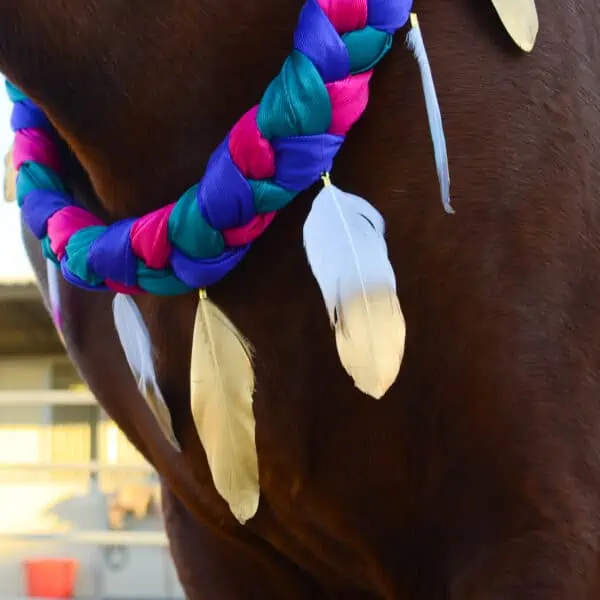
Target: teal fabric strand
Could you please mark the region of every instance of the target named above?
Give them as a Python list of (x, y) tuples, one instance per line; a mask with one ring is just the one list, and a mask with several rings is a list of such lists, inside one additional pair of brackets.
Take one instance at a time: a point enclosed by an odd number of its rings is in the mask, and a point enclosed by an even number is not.
[(43, 256), (53, 262), (59, 267), (60, 263), (55, 253), (52, 251), (49, 238), (47, 235), (41, 240), (41, 244), (42, 252)]
[(255, 180), (247, 179), (251, 188), (257, 213), (262, 213), (278, 211), (286, 206), (293, 200), (296, 195), (295, 193), (285, 189), (270, 180)]
[(212, 258), (217, 257), (224, 251), (225, 243), (222, 234), (211, 227), (201, 214), (198, 206), (197, 193), (198, 185), (194, 185), (185, 192), (177, 202), (169, 218), (168, 225), (168, 233), (170, 241), (175, 244), (182, 252), (193, 258)]
[(68, 192), (58, 176), (50, 169), (41, 164), (29, 161), (22, 163), (17, 176), (16, 186), (17, 204), (21, 207), (25, 197), (30, 191), (36, 190), (49, 190), (64, 193)]
[(342, 40), (346, 45), (350, 58), (350, 70), (352, 74), (358, 74), (372, 69), (392, 47), (393, 36), (385, 32), (377, 30), (369, 26), (365, 28), (347, 33), (342, 36)]
[(104, 282), (93, 274), (88, 267), (87, 256), (90, 245), (107, 230), (107, 226), (94, 226), (84, 228), (78, 231), (71, 236), (66, 246), (65, 250), (67, 265), (70, 271), (82, 280), (87, 282), (91, 285), (99, 285)]
[(328, 130), (332, 116), (331, 102), (324, 83), (316, 68), (308, 58), (294, 50), (286, 60), (279, 75), (273, 80), (265, 92), (260, 102), (257, 117), (258, 130), (268, 140), (278, 137), (285, 137), (322, 134)]
[(137, 261), (137, 276), (138, 286), (145, 291), (149, 293), (163, 296), (170, 295), (177, 295), (192, 291), (189, 287), (176, 277), (171, 269), (152, 269), (147, 266), (140, 260)]

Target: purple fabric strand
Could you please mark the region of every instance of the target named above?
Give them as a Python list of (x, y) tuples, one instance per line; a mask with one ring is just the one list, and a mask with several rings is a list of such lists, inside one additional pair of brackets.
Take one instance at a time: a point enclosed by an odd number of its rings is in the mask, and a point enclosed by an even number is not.
[(49, 190), (33, 190), (25, 195), (21, 209), (24, 220), (34, 235), (39, 239), (43, 238), (46, 234), (47, 230), (47, 222), (50, 217), (58, 211), (72, 204), (69, 197), (64, 194)]
[(92, 291), (109, 291), (109, 289), (106, 285), (102, 284), (98, 285), (93, 285), (81, 279), (69, 270), (67, 264), (68, 259), (66, 255), (61, 259), (60, 264), (61, 272), (66, 281), (77, 287)]
[(29, 100), (25, 100), (14, 105), (11, 115), (11, 127), (14, 132), (23, 129), (35, 128), (42, 129), (49, 132), (53, 132), (54, 130), (50, 122), (43, 112), (38, 108)]
[(111, 280), (133, 288), (137, 283), (137, 259), (132, 250), (130, 236), (131, 228), (136, 219), (131, 218), (117, 222), (110, 227), (90, 245), (87, 260), (89, 267), (96, 276), (104, 280)]
[(309, 187), (316, 182), (323, 173), (331, 170), (333, 160), (345, 137), (328, 134), (318, 134), (320, 135), (287, 137), (275, 139), (272, 144), (276, 154), (276, 173), (274, 179), (276, 183), (289, 190), (299, 192)]
[(388, 33), (393, 34), (407, 23), (413, 2), (413, 0), (367, 0), (368, 4), (368, 25), (374, 28)]
[(316, 67), (325, 83), (343, 79), (349, 75), (350, 61), (347, 49), (340, 37), (316, 0), (307, 0), (300, 13), (298, 26), (294, 34), (294, 48), (305, 55)]
[(192, 259), (178, 250), (174, 249), (171, 255), (171, 262), (174, 273), (180, 279), (189, 287), (197, 289), (207, 287), (219, 281), (236, 266), (244, 257), (250, 248), (250, 243), (248, 245), (226, 250), (222, 255), (215, 259)]
[(233, 162), (229, 148), (229, 134), (211, 156), (204, 176), (197, 190), (199, 209), (203, 217), (213, 228), (221, 231), (245, 225), (256, 216), (253, 195), (250, 185)]

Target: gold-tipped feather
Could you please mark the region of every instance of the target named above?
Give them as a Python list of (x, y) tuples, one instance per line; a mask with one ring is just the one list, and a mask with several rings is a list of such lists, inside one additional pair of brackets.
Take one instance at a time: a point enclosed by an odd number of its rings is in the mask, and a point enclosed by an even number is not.
[(397, 295), (393, 289), (386, 289), (373, 293), (359, 294), (349, 301), (341, 304), (335, 325), (336, 342), (339, 356), (344, 367), (360, 390), (377, 399), (381, 398), (397, 378), (404, 353), (406, 329), (405, 321)]
[(163, 399), (157, 397), (155, 389), (151, 386), (147, 386), (143, 395), (146, 402), (157, 422), (161, 431), (165, 437), (177, 452), (181, 452), (181, 448), (174, 432), (171, 415), (169, 409)]
[(531, 52), (534, 47), (539, 28), (539, 21), (536, 7), (535, 0), (491, 0), (505, 28), (517, 46), (526, 52)]
[(255, 515), (259, 502), (259, 478), (257, 453), (255, 441), (255, 421), (253, 411), (254, 374), (249, 344), (225, 315), (207, 297), (205, 291), (201, 290), (195, 319), (191, 361), (191, 409), (196, 429), (206, 453), (211, 474), (217, 491), (227, 502), (235, 518), (243, 524)]
[(343, 366), (361, 391), (377, 399), (382, 397), (397, 377), (404, 353), (406, 326), (396, 291), (395, 277), (387, 252), (384, 236), (384, 221), (380, 213), (363, 198), (344, 192), (332, 184), (329, 173), (322, 176), (324, 186), (315, 199), (303, 229), (304, 244), (309, 264), (321, 290), (335, 334), (338, 353)]
[(16, 199), (16, 174), (12, 160), (12, 146), (4, 158), (5, 172), (3, 190), (4, 198), (6, 202), (14, 202)]
[(131, 296), (123, 294), (116, 294), (113, 300), (113, 314), (115, 327), (124, 353), (139, 390), (155, 418), (162, 432), (176, 451), (182, 451), (173, 429), (171, 415), (158, 384), (154, 363), (152, 343), (144, 320), (138, 307)]

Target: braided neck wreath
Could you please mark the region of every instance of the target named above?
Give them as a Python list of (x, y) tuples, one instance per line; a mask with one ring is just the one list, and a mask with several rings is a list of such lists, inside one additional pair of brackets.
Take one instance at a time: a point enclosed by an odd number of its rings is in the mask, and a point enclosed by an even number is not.
[(207, 299), (206, 288), (226, 276), (240, 261), (282, 208), (321, 178), (325, 185), (315, 198), (302, 230), (306, 255), (325, 302), (342, 365), (362, 392), (379, 399), (396, 380), (404, 352), (405, 324), (397, 294), (394, 272), (387, 255), (383, 218), (368, 201), (334, 187), (329, 175), (334, 159), (352, 125), (360, 118), (368, 103), (368, 88), (373, 69), (391, 47), (393, 34), (412, 18), (407, 40), (419, 63), (443, 205), (451, 213), (446, 148), (431, 72), (415, 14), (410, 14), (412, 0), (305, 0), (293, 40), (293, 50), (257, 105), (244, 114), (210, 157), (203, 178), (175, 202), (139, 218), (129, 218), (107, 225), (77, 203), (62, 182), (57, 133), (43, 112), (9, 81), (7, 91), (14, 105), (11, 123), (15, 133), (12, 162), (17, 173), (16, 196), (25, 222), (40, 242), (47, 261), (50, 303), (57, 330), (61, 332), (58, 272), (71, 284), (88, 290), (116, 292), (113, 304), (116, 331), (139, 388), (167, 440), (180, 451), (168, 408), (157, 383), (150, 336), (132, 295), (143, 293), (174, 295), (200, 290), (192, 344), (190, 379), (191, 412), (217, 491), (228, 503), (233, 514), (242, 523), (256, 514), (260, 492), (253, 409), (254, 377), (250, 346), (227, 317)]
[(201, 181), (191, 187), (175, 202), (139, 218), (126, 219), (107, 225), (75, 202), (60, 178), (61, 168), (52, 125), (41, 110), (9, 81), (7, 91), (14, 105), (11, 122), (15, 135), (13, 159), (17, 174), (17, 200), (28, 227), (41, 242), (44, 256), (59, 266), (65, 279), (78, 287), (96, 291), (109, 290), (127, 294), (148, 293), (173, 296), (212, 285), (231, 271), (245, 256), (254, 240), (269, 226), (278, 211), (327, 173), (350, 128), (360, 118), (368, 103), (368, 86), (374, 67), (391, 47), (393, 33), (407, 22), (412, 0), (308, 0), (302, 9), (294, 36), (294, 48), (260, 102), (241, 117), (211, 156)]

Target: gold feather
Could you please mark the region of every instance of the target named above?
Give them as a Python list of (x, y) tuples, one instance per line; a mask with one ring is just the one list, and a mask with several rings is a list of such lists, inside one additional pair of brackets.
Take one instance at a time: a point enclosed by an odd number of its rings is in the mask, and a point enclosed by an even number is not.
[(254, 516), (258, 508), (260, 494), (257, 451), (255, 441), (255, 421), (253, 411), (254, 374), (251, 357), (252, 351), (249, 344), (226, 316), (207, 297), (205, 291), (201, 289), (195, 320), (192, 349), (190, 381), (191, 389), (191, 409), (196, 429), (206, 453), (211, 474), (217, 491), (227, 502), (234, 516), (242, 524)]
[(404, 353), (406, 330), (405, 322), (398, 298), (394, 290), (389, 288), (378, 291), (360, 294), (338, 306), (337, 320), (335, 324), (336, 343), (340, 359), (347, 372), (354, 380), (356, 386), (365, 393), (377, 399), (381, 398), (393, 383), (398, 375)]
[(539, 28), (539, 21), (536, 7), (535, 0), (491, 0), (504, 26), (511, 37), (520, 49), (526, 52), (531, 52), (534, 47)]

